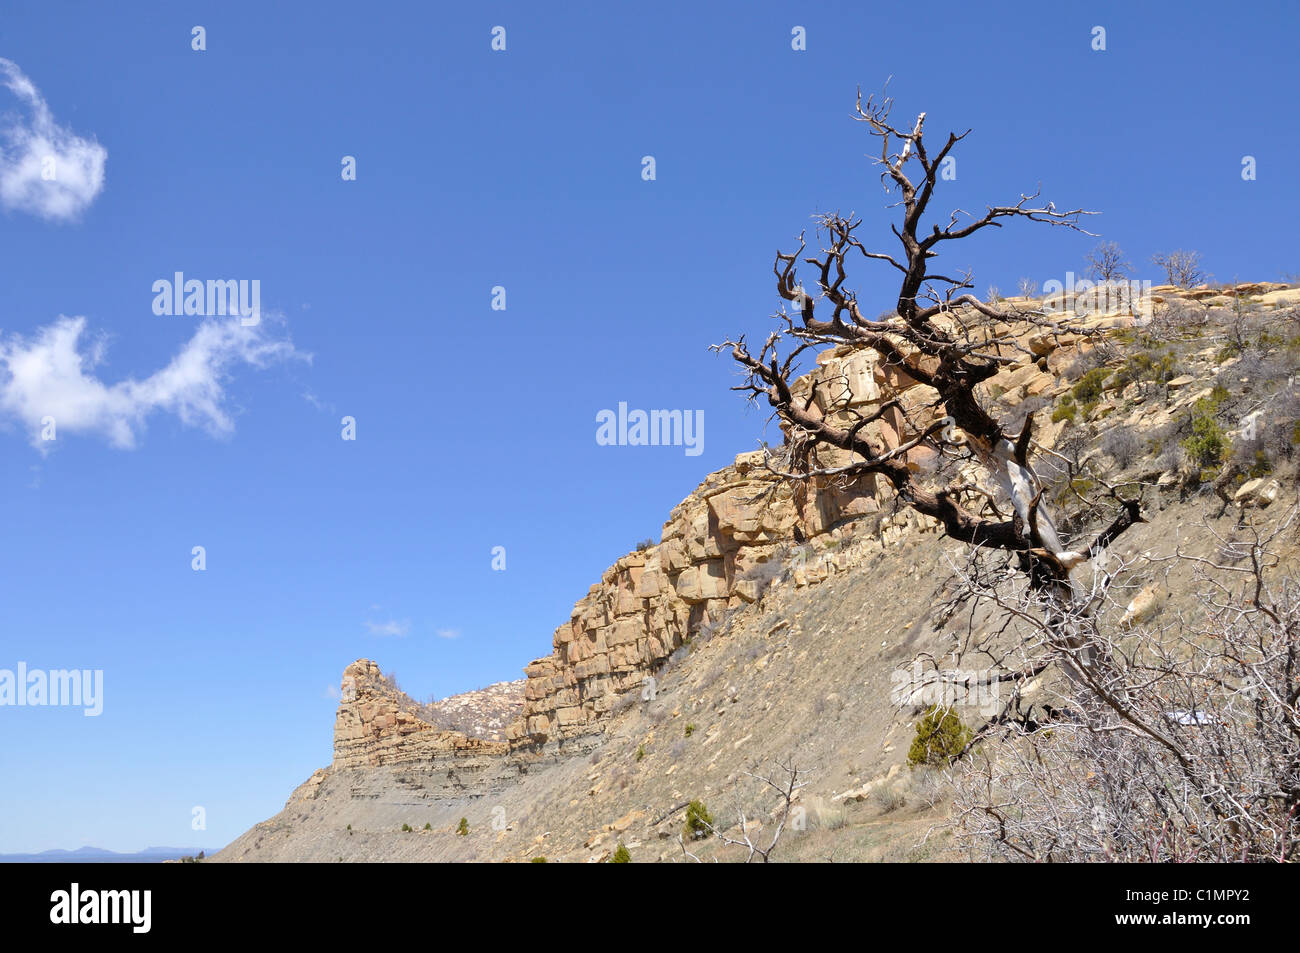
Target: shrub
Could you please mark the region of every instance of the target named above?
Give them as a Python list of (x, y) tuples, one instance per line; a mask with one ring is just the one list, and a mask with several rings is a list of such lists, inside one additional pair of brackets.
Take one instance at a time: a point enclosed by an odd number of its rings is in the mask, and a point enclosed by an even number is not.
[(689, 738), (695, 731), (695, 727), (693, 723), (688, 723), (685, 727), (685, 737)]
[(840, 830), (848, 825), (848, 806), (842, 803), (836, 806), (826, 806), (818, 805), (814, 807), (813, 822), (821, 829), (831, 831)]
[(1073, 398), (1067, 393), (1062, 397), (1060, 405), (1054, 410), (1051, 419), (1053, 423), (1063, 420), (1067, 420), (1073, 423), (1076, 418), (1076, 407)]
[(917, 723), (916, 734), (908, 751), (908, 763), (912, 765), (944, 763), (954, 758), (966, 747), (973, 735), (972, 730), (963, 724), (952, 708), (930, 705)]
[(430, 822), (426, 822), (424, 826), (424, 830), (432, 830), (431, 824)]
[(409, 832), (413, 830), (409, 824), (403, 823), (401, 830), (403, 832)]
[(463, 817), (460, 820), (456, 830), (456, 833), (461, 836), (467, 836), (469, 832), (469, 827), (467, 818)]
[(1129, 427), (1117, 426), (1107, 431), (1101, 443), (1101, 449), (1115, 460), (1116, 464), (1122, 469), (1128, 468), (1137, 457), (1141, 449), (1139, 439)]
[(1249, 479), (1259, 478), (1267, 475), (1273, 471), (1273, 464), (1268, 455), (1264, 450), (1256, 450), (1253, 455), (1253, 459), (1246, 469), (1246, 477)]
[(1100, 400), (1103, 392), (1105, 382), (1110, 373), (1106, 367), (1098, 367), (1088, 371), (1075, 383), (1070, 392), (1073, 397), (1081, 406), (1081, 410), (1085, 416), (1093, 409)]
[(1226, 395), (1226, 390), (1221, 398), (1217, 393), (1221, 388), (1216, 387), (1213, 395), (1198, 399), (1194, 405), (1191, 423), (1191, 434), (1180, 443), (1191, 463), (1202, 471), (1200, 479), (1205, 480), (1208, 476), (1204, 471), (1215, 468), (1221, 465), (1229, 449), (1229, 440), (1215, 418), (1215, 411)]
[(1072, 381), (1077, 380), (1090, 370), (1103, 367), (1118, 357), (1118, 350), (1111, 340), (1104, 338), (1093, 341), (1093, 346), (1084, 350), (1080, 350), (1076, 347), (1076, 356), (1065, 369), (1065, 376)]
[(643, 745), (639, 745), (636, 754), (635, 758), (636, 762), (640, 762), (646, 757), (646, 753)]
[(894, 786), (885, 785), (875, 789), (871, 795), (871, 801), (880, 814), (887, 814), (900, 809), (906, 805), (906, 796)]
[(1122, 388), (1130, 383), (1154, 383), (1162, 386), (1176, 376), (1176, 367), (1173, 355), (1169, 353), (1156, 355), (1149, 351), (1140, 351), (1131, 355), (1120, 368), (1116, 370), (1112, 382), (1113, 387)]
[(1158, 340), (1175, 340), (1187, 337), (1201, 337), (1209, 319), (1208, 310), (1197, 303), (1180, 299), (1172, 299), (1157, 307), (1147, 331)]
[(530, 863), (547, 863), (548, 861), (545, 856), (536, 856), (530, 859)]
[(630, 863), (631, 859), (630, 854), (626, 846), (620, 841), (610, 861), (612, 863)]
[(690, 802), (687, 807), (684, 830), (684, 834), (692, 839), (699, 839), (708, 836), (714, 823), (714, 819), (703, 802), (697, 799)]
[(655, 541), (651, 538), (648, 538), (638, 543), (636, 548), (637, 552), (643, 552), (656, 545)]

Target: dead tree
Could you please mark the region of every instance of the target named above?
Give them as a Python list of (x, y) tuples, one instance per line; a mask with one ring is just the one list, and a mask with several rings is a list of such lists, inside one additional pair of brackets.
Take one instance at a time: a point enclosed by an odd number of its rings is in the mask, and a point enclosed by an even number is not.
[[(1018, 219), (1081, 231), (1082, 208), (1064, 211), (1024, 193), (1013, 205), (988, 206), (979, 217), (956, 210), (945, 219), (926, 219), (945, 162), (968, 133), (951, 133), (935, 153), (924, 140), (924, 112), (909, 130), (890, 123), (891, 99), (863, 101), (859, 91), (856, 117), (880, 143), (875, 159), (886, 191), (896, 195), (900, 219), (890, 227), (901, 249), (893, 253), (870, 250), (856, 235), (862, 220), (836, 213), (818, 215), (818, 233), (826, 239), (820, 254), (807, 255), (803, 235), (796, 252), (775, 254), (776, 291), (789, 305), (776, 315), (780, 324), (755, 355), (743, 337), (714, 346), (729, 351), (747, 377), (736, 389), (767, 400), (786, 433), (788, 466), (770, 468), (792, 480), (885, 480), (899, 503), (939, 522), (947, 536), (978, 547), (1012, 554), (1057, 634), (1063, 662), (1089, 657), (1087, 624), (1080, 625), (1070, 572), (1098, 554), (1141, 518), (1139, 502), (1114, 496), (1115, 511), (1109, 525), (1077, 548), (1066, 548), (1044, 498), (1043, 485), (1031, 461), (1033, 415), (1027, 417), (1019, 433), (1007, 433), (983, 402), (980, 386), (1006, 365), (1034, 357), (1014, 336), (996, 333), (1003, 324), (1044, 334), (1091, 333), (1074, 321), (1061, 322), (1060, 316), (984, 303), (971, 293), (972, 277), (931, 271), (932, 261), (950, 244)], [(877, 405), (833, 417), (818, 411), (816, 381), (809, 397), (796, 397), (792, 387), (802, 356), (831, 346), (871, 350), (884, 368), (927, 387), (933, 396), (924, 416), (909, 413), (904, 430), (887, 439), (874, 424), (903, 407), (887, 395)], [(849, 265), (859, 257), (893, 269), (901, 280), (893, 313), (870, 318), (847, 283)], [(975, 465), (985, 479), (975, 482), (954, 477), (927, 484), (908, 461), (910, 451), (923, 447), (960, 466)], [(826, 467), (818, 458), (823, 447), (847, 452), (848, 462)], [(812, 267), (813, 289), (799, 281), (799, 265)]]
[(1123, 280), (1132, 268), (1132, 264), (1125, 260), (1121, 247), (1116, 242), (1102, 242), (1084, 257), (1090, 276), (1101, 281), (1116, 281)]
[(1181, 288), (1191, 288), (1202, 284), (1208, 279), (1201, 267), (1201, 256), (1199, 252), (1179, 250), (1165, 254), (1158, 254), (1152, 257), (1152, 263), (1165, 271), (1168, 284)]
[[(778, 807), (772, 816), (774, 824), (766, 848), (755, 842), (751, 828), (752, 823), (743, 806), (738, 806), (737, 812), (739, 836), (734, 838), (724, 830), (708, 822), (701, 822), (704, 831), (725, 846), (744, 848), (747, 852), (743, 862), (748, 863), (758, 857), (764, 864), (770, 861), (790, 820), (798, 792), (808, 784), (808, 780), (800, 780), (801, 772), (791, 757), (774, 765), (779, 770), (779, 780), (750, 771), (744, 772), (747, 776), (774, 790), (781, 799)], [(686, 848), (684, 835), (678, 834), (678, 842), (685, 859), (701, 863), (701, 858)]]

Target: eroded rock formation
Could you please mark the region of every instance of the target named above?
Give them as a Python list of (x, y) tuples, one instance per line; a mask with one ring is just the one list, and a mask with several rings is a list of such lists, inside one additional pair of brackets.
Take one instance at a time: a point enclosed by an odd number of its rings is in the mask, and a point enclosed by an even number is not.
[(508, 748), (504, 743), (468, 737), (462, 733), (439, 729), (421, 717), (417, 706), (386, 679), (375, 662), (363, 659), (350, 664), (343, 673), (342, 696), (335, 722), (333, 769), (344, 769), (429, 761), (446, 758), (462, 758), (505, 754)]

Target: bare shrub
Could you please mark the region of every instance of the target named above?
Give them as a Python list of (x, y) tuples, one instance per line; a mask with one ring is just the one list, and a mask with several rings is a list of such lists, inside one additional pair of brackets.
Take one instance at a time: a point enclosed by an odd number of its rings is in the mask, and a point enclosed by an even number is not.
[(1118, 564), (1094, 575), (1089, 604), (1103, 607), (1097, 614), (1073, 613), (1068, 623), (1075, 637), (1062, 643), (1060, 620), (1050, 628), (1023, 612), (1029, 592), (996, 586), (980, 573), (967, 574), (968, 594), (1030, 623), (1034, 630), (1016, 664), (1059, 665), (1063, 672), (1051, 706), (1024, 709), (1014, 691), (973, 756), (959, 765), (953, 822), (960, 841), (977, 857), (1042, 861), (1293, 861), (1300, 857), (1300, 703), (1294, 674), (1300, 666), (1300, 583), (1278, 570), (1277, 541), (1293, 531), (1294, 509), (1268, 533), (1220, 543), (1248, 551), (1248, 564), (1220, 563), (1175, 553), (1153, 559), (1168, 571), (1192, 575), (1197, 594), (1195, 611), (1126, 625), (1114, 581), (1123, 572)]
[[(787, 827), (798, 793), (809, 782), (800, 779), (803, 773), (791, 759), (776, 762), (773, 771), (766, 775), (746, 770), (745, 775), (759, 784), (759, 792), (775, 791), (779, 798), (778, 806), (770, 815), (774, 824), (766, 829), (762, 839), (770, 838), (766, 847), (754, 839), (748, 817), (755, 812), (746, 809), (742, 793), (736, 792), (738, 837), (734, 837), (718, 828), (711, 817), (700, 821), (700, 829), (705, 835), (714, 837), (724, 845), (743, 848), (748, 850), (743, 862), (749, 863), (757, 858), (765, 863), (769, 861)], [(699, 862), (701, 858), (687, 850), (683, 836), (679, 835), (678, 842), (686, 859)]]
[(1088, 276), (1096, 280), (1108, 281), (1124, 279), (1132, 269), (1132, 264), (1124, 259), (1124, 254), (1120, 246), (1111, 240), (1099, 244), (1085, 256)]
[(1204, 332), (1209, 320), (1208, 309), (1198, 303), (1179, 298), (1174, 298), (1155, 308), (1146, 331), (1155, 340), (1163, 342), (1174, 341), (1199, 336)]
[(897, 787), (891, 784), (882, 784), (872, 791), (870, 797), (873, 807), (881, 814), (888, 814), (900, 809), (905, 806), (907, 802), (904, 793)]
[(1178, 250), (1168, 253), (1160, 253), (1152, 257), (1153, 264), (1165, 271), (1168, 284), (1181, 288), (1190, 288), (1204, 284), (1209, 276), (1201, 268), (1201, 256), (1199, 252)]
[(820, 801), (815, 803), (809, 814), (812, 825), (823, 830), (832, 831), (842, 829), (848, 825), (848, 807), (843, 803), (833, 803), (828, 805)]
[(1117, 425), (1106, 432), (1101, 441), (1101, 450), (1112, 458), (1120, 469), (1127, 469), (1140, 455), (1142, 448), (1141, 442), (1132, 428), (1122, 425)]
[(1073, 381), (1083, 377), (1090, 371), (1106, 366), (1119, 358), (1120, 354), (1113, 342), (1108, 339), (1103, 338), (1097, 340), (1092, 347), (1080, 351), (1079, 355), (1064, 368), (1064, 376), (1068, 379)]

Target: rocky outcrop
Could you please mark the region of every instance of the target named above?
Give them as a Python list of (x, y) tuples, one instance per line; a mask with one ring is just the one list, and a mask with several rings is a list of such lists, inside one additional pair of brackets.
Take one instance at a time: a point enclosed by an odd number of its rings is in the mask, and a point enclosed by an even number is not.
[[(662, 809), (697, 796), (721, 801), (740, 764), (802, 752), (819, 773), (818, 806), (874, 801), (893, 787), (913, 727), (894, 705), (895, 673), (923, 652), (939, 657), (951, 642), (934, 610), (953, 550), (922, 538), (934, 528), (866, 479), (847, 487), (827, 482), (785, 483), (758, 451), (709, 476), (671, 512), (659, 542), (617, 560), (554, 633), (552, 653), (527, 665), (527, 678), (421, 707), (363, 659), (347, 667), (336, 725), (334, 763), (298, 786), (282, 814), (257, 826), (221, 853), (221, 860), (528, 859), (600, 859), (622, 839), (637, 857), (673, 858), (680, 819), (662, 816)], [(1179, 356), (1179, 374), (1159, 397), (1132, 384), (1108, 385), (1091, 412), (1053, 422), (1050, 407), (1087, 366), (1118, 367), (1132, 348), (1090, 355), (1099, 339), (1042, 329), (1012, 337), (1008, 327), (971, 324), (970, 334), (1006, 338), (1007, 367), (981, 385), (980, 397), (1004, 420), (1037, 408), (1034, 442), (1051, 450), (1062, 434), (1076, 433), (1088, 442), (1072, 452), (1084, 460), (1107, 453), (1095, 445), (1100, 434), (1121, 425), (1144, 437), (1186, 414), (1236, 358), (1223, 362), (1220, 344)], [(886, 411), (873, 432), (893, 447), (909, 438), (935, 395), (900, 368), (881, 368), (870, 354), (828, 350), (793, 388), (825, 416), (897, 399), (907, 415)], [(1150, 522), (1134, 528), (1119, 556), (1144, 583), (1140, 565), (1201, 514), (1201, 504), (1177, 490), (1154, 449), (1137, 456), (1123, 475), (1151, 487)], [(660, 687), (659, 704), (630, 706), (643, 684), (687, 639), (727, 616), (727, 638), (702, 639)], [(1181, 607), (1166, 577), (1137, 591), (1119, 623), (1125, 628)], [(1277, 512), (1281, 483), (1267, 475), (1220, 494), (1243, 508), (1239, 520)], [(1300, 307), (1300, 289), (1253, 288), (1270, 307)], [(1193, 555), (1233, 560), (1232, 542), (1216, 557), (1217, 538)], [(806, 589), (840, 573), (832, 599)], [(490, 735), (515, 714), (504, 744), (469, 736)], [(1087, 318), (1097, 328), (1132, 319), (1122, 314)], [(905, 457), (917, 469), (933, 463), (919, 447)], [(701, 729), (679, 753), (685, 723)], [(825, 467), (849, 462), (828, 454), (817, 459)], [(1159, 288), (1161, 300), (1183, 297), (1177, 289)], [(470, 835), (455, 834), (460, 818), (469, 817)], [(732, 613), (762, 598), (756, 611)]]
[(1233, 499), (1240, 507), (1267, 507), (1277, 499), (1281, 489), (1280, 484), (1276, 479), (1261, 478), (1247, 480), (1235, 493)]
[(476, 690), (459, 694), (421, 706), (419, 713), (422, 719), (441, 729), (459, 732), (469, 737), (493, 741), (505, 741), (508, 728), (519, 717), (523, 707), (526, 679), (496, 683)]
[(440, 759), (451, 759), (506, 754), (507, 746), (503, 743), (468, 737), (459, 732), (440, 729), (421, 717), (418, 706), (389, 682), (375, 662), (361, 659), (345, 668), (341, 686), (342, 698), (337, 712), (334, 733), (333, 770), (411, 763), (426, 763)]
[[(598, 730), (620, 694), (640, 689), (647, 676), (702, 625), (718, 625), (728, 611), (758, 599), (773, 562), (791, 565), (796, 584), (809, 584), (852, 565), (864, 550), (844, 544), (854, 535), (856, 520), (870, 518), (870, 529), (885, 537), (892, 528), (932, 529), (930, 522), (909, 512), (884, 517), (874, 476), (846, 485), (836, 481), (786, 482), (757, 450), (737, 457), (733, 465), (713, 473), (671, 512), (659, 544), (620, 558), (576, 605), (569, 620), (554, 632), (552, 654), (528, 664), (523, 717), (507, 733), (515, 747), (571, 738)], [(886, 392), (902, 399), (913, 421), (926, 421), (924, 389), (900, 371), (880, 366), (873, 352), (840, 348), (820, 355), (817, 369), (796, 383), (823, 415), (832, 416), (879, 403)], [(903, 412), (890, 412), (869, 426), (886, 445), (895, 446), (911, 436)], [(817, 463), (831, 467), (850, 462), (847, 452), (823, 451)], [(923, 465), (925, 451), (918, 449), (908, 457), (915, 466)]]
[[(522, 713), (503, 733), (512, 750), (598, 733), (620, 695), (640, 689), (650, 675), (701, 626), (719, 624), (728, 612), (758, 599), (767, 581), (787, 573), (797, 586), (815, 584), (858, 563), (867, 553), (895, 544), (904, 533), (934, 531), (934, 522), (889, 502), (893, 495), (870, 475), (849, 482), (825, 478), (794, 483), (784, 480), (763, 451), (738, 455), (734, 464), (712, 474), (671, 512), (658, 543), (620, 558), (575, 606), (569, 619), (554, 631), (551, 653), (525, 666)], [(881, 411), (867, 431), (886, 447), (900, 447), (933, 421), (938, 395), (911, 375), (931, 358), (911, 356), (895, 367), (882, 364), (874, 351), (843, 346), (818, 354), (815, 368), (791, 386), (812, 413), (849, 426), (862, 411)], [(980, 395), (996, 413), (1009, 413), (1025, 400), (1049, 402), (1070, 387), (1062, 374), (1096, 344), (1088, 335), (1043, 326), (985, 323), (971, 310), (949, 319), (954, 334), (1003, 343), (1007, 365), (980, 386)], [(445, 746), (453, 732), (440, 732), (416, 711), (390, 705), (372, 712), (364, 728), (352, 723), (360, 716), (341, 710), (335, 745), (344, 744), (348, 760), (392, 757), (415, 746)], [(1140, 308), (1086, 315), (1077, 321), (1085, 331), (1133, 326)], [(1068, 424), (1041, 417), (1033, 435), (1040, 446), (1051, 447)], [(814, 461), (821, 468), (843, 467), (854, 460), (849, 452), (821, 446)], [(923, 470), (934, 463), (934, 451), (919, 445), (904, 454), (909, 466)], [(1174, 288), (1155, 288), (1149, 303), (1189, 295)], [(1022, 299), (1026, 310), (1063, 307), (1062, 301)], [(1267, 506), (1265, 486), (1240, 503)], [(1239, 290), (1277, 295), (1271, 285)]]
[[(893, 494), (870, 474), (847, 482), (826, 478), (793, 483), (783, 479), (761, 450), (739, 455), (733, 465), (714, 473), (672, 511), (659, 543), (619, 559), (575, 606), (570, 618), (554, 632), (552, 653), (527, 665), (523, 716), (506, 734), (515, 749), (598, 731), (620, 694), (638, 689), (660, 664), (702, 625), (717, 625), (728, 611), (757, 600), (776, 563), (787, 569), (796, 586), (814, 584), (857, 563), (876, 547), (894, 545), (903, 533), (935, 531), (935, 522), (889, 503)], [(815, 368), (792, 384), (792, 390), (813, 413), (850, 427), (863, 412), (881, 411), (866, 431), (886, 447), (900, 447), (933, 421), (938, 394), (907, 373), (931, 358), (909, 358), (899, 366), (883, 365), (874, 351), (841, 346), (819, 354)], [(1083, 335), (1027, 326), (979, 325), (974, 313), (964, 315), (960, 332), (1005, 342), (1008, 363), (982, 386), (982, 396), (1006, 411), (1029, 398), (1051, 399), (1069, 386), (1058, 374), (1092, 345)], [(843, 467), (855, 459), (846, 451), (820, 446), (814, 459), (820, 469)], [(910, 468), (922, 469), (934, 464), (934, 451), (918, 445), (904, 454)], [(1065, 424), (1041, 422), (1035, 435), (1040, 445), (1052, 446)], [(1126, 313), (1093, 317), (1083, 323), (1105, 327), (1131, 325), (1134, 319)]]

